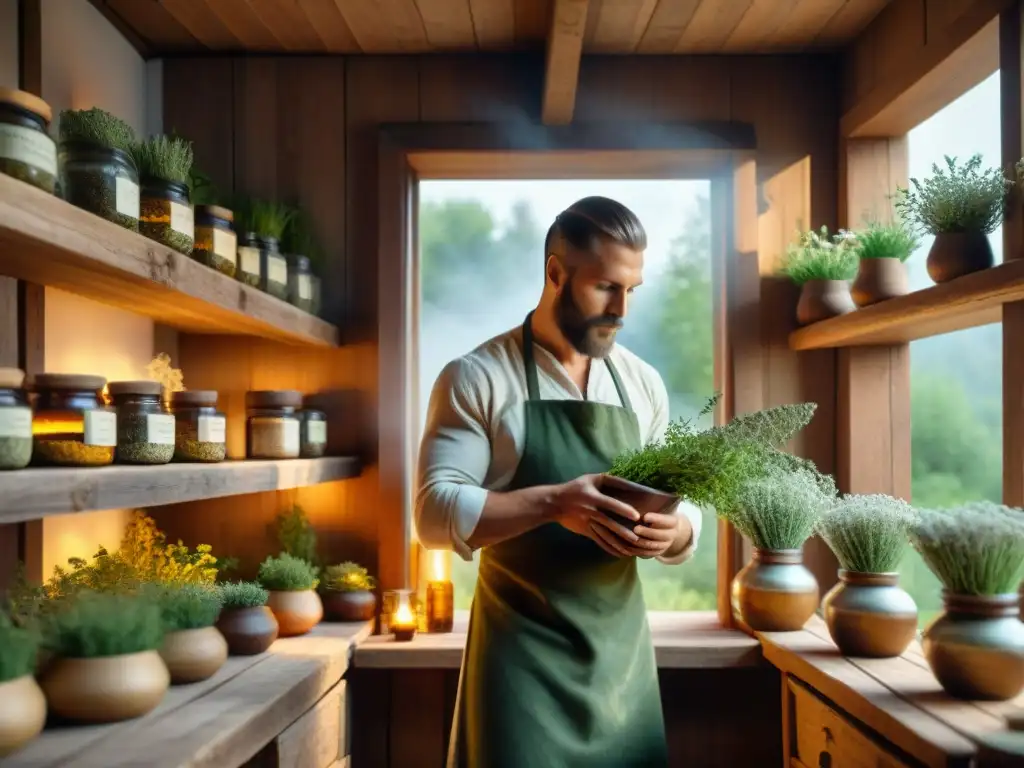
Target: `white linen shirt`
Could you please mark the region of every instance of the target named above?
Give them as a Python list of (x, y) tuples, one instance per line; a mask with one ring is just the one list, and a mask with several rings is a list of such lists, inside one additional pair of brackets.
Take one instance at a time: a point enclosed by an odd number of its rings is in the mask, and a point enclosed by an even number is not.
[[(419, 456), (415, 516), (418, 538), (427, 549), (452, 549), (466, 560), (472, 560), (473, 552), (466, 543), (480, 520), (488, 492), (506, 490), (514, 477), (524, 451), (525, 409), (528, 393), (522, 350), (522, 327), (518, 327), (489, 340), (471, 352), (447, 364), (433, 386)], [(641, 441), (645, 444), (662, 438), (669, 422), (668, 394), (658, 371), (617, 343), (610, 354), (639, 423)], [(562, 365), (544, 348), (533, 344), (541, 400), (584, 400), (583, 395)], [(586, 395), (590, 402), (622, 405), (605, 361), (595, 360), (591, 363)], [(688, 516), (694, 533), (688, 547), (674, 558), (658, 557), (666, 564), (679, 564), (693, 557), (702, 527), (699, 508), (684, 502), (676, 510)]]

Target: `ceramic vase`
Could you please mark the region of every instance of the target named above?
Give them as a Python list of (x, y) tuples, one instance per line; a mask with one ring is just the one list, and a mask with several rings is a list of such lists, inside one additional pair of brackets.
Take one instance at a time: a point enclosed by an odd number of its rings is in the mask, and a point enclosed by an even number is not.
[(325, 620), (335, 622), (356, 622), (372, 620), (375, 616), (376, 602), (376, 596), (372, 591), (364, 590), (341, 591), (337, 590), (324, 589), (320, 594)]
[(734, 612), (751, 629), (757, 631), (795, 631), (801, 629), (817, 608), (819, 600), (819, 586), (813, 574), (802, 563), (802, 550), (780, 550), (754, 549), (752, 560), (737, 574), (732, 583), (732, 604)]
[(823, 613), (830, 635), (838, 648), (845, 656), (875, 658), (896, 657), (903, 653), (915, 638), (918, 624), (918, 609), (912, 597), (899, 587), (899, 573), (864, 573), (841, 570), (838, 571), (839, 581), (826, 595), (822, 602)]
[(279, 631), (278, 623), (272, 611), (266, 606), (223, 609), (215, 625), (227, 642), (230, 655), (254, 655), (265, 652), (278, 637)]
[(43, 693), (32, 674), (24, 676), (0, 683), (0, 758), (12, 754), (36, 738), (42, 730), (45, 723), (47, 711), (46, 701)]
[(277, 620), (279, 627), (279, 637), (289, 637), (305, 634), (320, 622), (323, 617), (323, 603), (315, 590), (308, 590), (270, 590), (267, 604)]
[(989, 268), (994, 265), (994, 254), (987, 235), (979, 232), (955, 232), (936, 235), (926, 261), (928, 275), (936, 283), (944, 283), (962, 276)]
[(910, 291), (906, 265), (898, 258), (865, 258), (860, 260), (857, 275), (851, 287), (851, 296), (857, 307), (863, 307), (890, 299), (905, 295)]
[(121, 655), (89, 658), (55, 658), (40, 681), (45, 694), (50, 712), (66, 719), (86, 723), (107, 723), (131, 719), (148, 713), (162, 700), (170, 683), (170, 676), (166, 666), (156, 650)]
[(226, 661), (228, 654), (228, 646), (224, 637), (215, 626), (181, 630), (167, 633), (160, 651), (160, 655), (169, 670), (172, 684), (184, 684), (204, 680), (215, 674)]
[(797, 320), (800, 325), (807, 325), (854, 311), (856, 307), (850, 293), (849, 283), (844, 280), (809, 280), (802, 286), (797, 306)]

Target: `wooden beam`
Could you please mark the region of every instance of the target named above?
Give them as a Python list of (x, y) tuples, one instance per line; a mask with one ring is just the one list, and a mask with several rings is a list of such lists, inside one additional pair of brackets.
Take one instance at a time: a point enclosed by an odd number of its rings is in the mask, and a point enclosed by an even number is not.
[(586, 24), (589, 0), (555, 0), (547, 45), (542, 114), (543, 123), (553, 125), (563, 125), (571, 123), (574, 111), (583, 41)]

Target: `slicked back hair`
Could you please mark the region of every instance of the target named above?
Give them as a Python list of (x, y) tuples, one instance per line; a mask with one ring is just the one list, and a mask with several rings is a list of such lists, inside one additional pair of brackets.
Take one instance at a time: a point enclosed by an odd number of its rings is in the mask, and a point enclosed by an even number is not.
[(579, 200), (557, 216), (546, 236), (544, 251), (545, 264), (555, 241), (560, 235), (573, 248), (585, 251), (591, 250), (600, 238), (606, 238), (637, 251), (644, 251), (647, 246), (647, 235), (637, 216), (629, 208), (614, 200), (600, 196), (591, 196)]

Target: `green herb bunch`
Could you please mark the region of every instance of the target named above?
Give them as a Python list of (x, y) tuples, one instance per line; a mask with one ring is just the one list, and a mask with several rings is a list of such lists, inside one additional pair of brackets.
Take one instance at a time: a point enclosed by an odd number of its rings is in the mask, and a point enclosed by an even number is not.
[(835, 502), (835, 497), (823, 491), (815, 475), (801, 470), (789, 471), (775, 471), (765, 476), (749, 480), (741, 487), (736, 505), (718, 513), (731, 523), (759, 549), (786, 550), (800, 549), (812, 534), (819, 519)]
[(169, 182), (188, 185), (190, 181), (190, 173), (194, 159), (192, 144), (188, 140), (160, 135), (150, 138), (136, 145), (133, 151), (133, 155), (141, 179), (157, 179)]
[(284, 552), (276, 557), (271, 556), (264, 560), (259, 567), (258, 579), (261, 585), (268, 590), (279, 591), (297, 591), (313, 589), (318, 585), (317, 568), (308, 562)]
[(85, 590), (69, 598), (61, 599), (62, 609), (52, 612), (47, 623), (47, 640), (57, 655), (69, 658), (89, 658), (122, 655), (157, 649), (162, 644), (164, 629), (160, 606), (143, 592), (132, 594), (107, 593)]
[(996, 595), (1016, 592), (1024, 574), (1024, 511), (986, 501), (976, 501), (954, 508), (939, 510), (920, 510), (920, 519), (910, 528), (910, 541), (949, 593), (971, 595)]
[(210, 627), (216, 622), (221, 610), (222, 598), (220, 590), (212, 585), (184, 584), (186, 585), (161, 585), (154, 590), (154, 596), (160, 608), (165, 629), (169, 632)]
[(910, 227), (900, 220), (889, 224), (874, 222), (869, 223), (865, 229), (856, 233), (860, 260), (869, 259), (894, 258), (906, 262), (919, 246), (920, 239), (917, 233)]
[(788, 247), (780, 262), (778, 273), (800, 286), (812, 280), (851, 280), (856, 274), (859, 261), (857, 240), (853, 233), (842, 230), (831, 237), (827, 227), (823, 226), (818, 232), (811, 230), (799, 234), (798, 241)]
[(131, 154), (136, 143), (135, 133), (129, 124), (117, 117), (101, 109), (94, 108), (86, 110), (64, 110), (60, 113), (59, 126), (59, 142), (78, 142), (97, 145), (103, 147), (121, 150)]
[(279, 203), (249, 198), (243, 196), (238, 198), (234, 204), (234, 211), (240, 232), (252, 232), (261, 237), (270, 237), (280, 240), (289, 222), (294, 215), (294, 211), (289, 206)]
[(193, 205), (217, 205), (221, 194), (213, 183), (211, 178), (193, 165), (190, 170), (187, 182), (189, 189), (189, 198)]
[(834, 507), (825, 513), (817, 525), (817, 532), (833, 551), (844, 570), (861, 573), (891, 573), (897, 570), (908, 545), (908, 530), (917, 517), (914, 509), (904, 500), (880, 494), (859, 495), (851, 494), (839, 499)]
[(270, 594), (258, 582), (231, 582), (218, 585), (221, 600), (223, 609), (238, 609), (258, 607), (266, 605)]
[(312, 272), (318, 275), (322, 274), (323, 268), (324, 255), (317, 235), (314, 221), (306, 208), (299, 206), (293, 206), (293, 213), (285, 228), (281, 245), (284, 251), (289, 254), (306, 256), (310, 262)]
[(304, 511), (300, 506), (294, 505), (290, 511), (278, 513), (275, 522), (276, 536), (282, 551), (288, 554), (314, 565), (318, 565), (317, 546), (317, 536)]
[(323, 574), (322, 589), (342, 592), (369, 591), (375, 587), (375, 581), (366, 568), (352, 562), (344, 562), (339, 564), (328, 566)]
[(991, 233), (1001, 224), (1005, 210), (1005, 201), (1012, 185), (997, 168), (981, 169), (982, 157), (977, 153), (963, 165), (958, 167), (956, 157), (945, 156), (946, 169), (933, 164), (931, 176), (923, 181), (912, 178), (908, 189), (899, 188), (897, 192), (896, 208), (906, 221), (914, 223), (926, 232), (934, 235), (946, 233)]
[(33, 673), (35, 669), (39, 639), (35, 632), (16, 625), (6, 613), (0, 612), (0, 683), (11, 681)]

